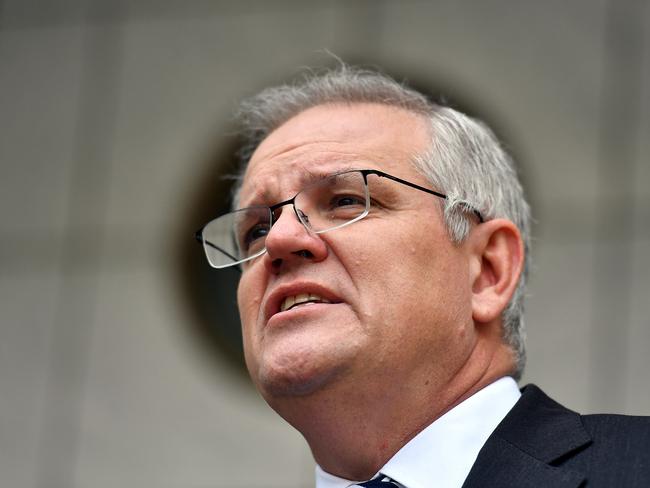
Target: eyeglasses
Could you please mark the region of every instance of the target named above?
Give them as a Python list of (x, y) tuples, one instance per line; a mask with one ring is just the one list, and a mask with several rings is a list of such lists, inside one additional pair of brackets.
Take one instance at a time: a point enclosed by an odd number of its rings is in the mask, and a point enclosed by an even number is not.
[[(263, 254), (266, 250), (265, 243), (266, 237), (277, 218), (276, 211), (287, 205), (291, 205), (298, 220), (308, 231), (319, 234), (344, 227), (360, 220), (368, 214), (372, 204), (368, 182), (368, 175), (374, 175), (391, 180), (446, 200), (446, 195), (441, 193), (377, 170), (365, 169), (345, 171), (328, 176), (305, 187), (292, 198), (271, 206), (252, 206), (227, 213), (211, 221), (195, 233), (196, 240), (202, 243), (209, 263), (212, 267), (220, 269), (245, 263)], [(484, 220), (478, 210), (468, 207), (478, 218), (481, 224)]]

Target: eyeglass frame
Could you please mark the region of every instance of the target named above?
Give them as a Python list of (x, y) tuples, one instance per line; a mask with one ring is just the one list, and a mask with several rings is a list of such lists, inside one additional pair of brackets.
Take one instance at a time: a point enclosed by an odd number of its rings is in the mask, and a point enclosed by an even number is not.
[[(362, 214), (340, 225), (320, 231), (314, 231), (310, 229), (300, 216), (295, 205), (295, 200), (298, 195), (304, 191), (305, 187), (299, 191), (291, 198), (270, 206), (256, 206), (262, 208), (268, 208), (270, 212), (269, 233), (276, 220), (274, 220), (274, 212), (279, 208), (291, 204), (297, 219), (308, 231), (318, 234), (344, 227), (364, 218), (368, 214), (370, 198), (367, 176), (372, 175), (383, 177), (446, 200), (448, 197), (446, 194), (427, 188), (379, 170), (371, 169), (351, 169), (332, 174), (324, 177), (323, 179), (342, 174), (356, 172), (361, 173), (363, 177), (367, 195), (366, 198), (366, 208)], [(203, 238), (203, 231), (209, 224), (223, 216), (233, 212), (244, 210), (255, 207), (246, 207), (226, 212), (211, 220), (193, 234), (195, 238), (202, 246), (209, 245), (235, 261), (229, 264), (217, 267), (212, 265), (208, 259), (209, 264), (216, 269), (223, 269), (234, 266), (240, 265), (245, 262), (250, 261), (262, 255), (267, 251), (266, 246), (260, 251), (244, 259), (238, 260), (229, 253)], [(479, 210), (466, 203), (467, 208), (475, 214), (480, 223), (484, 223), (485, 220)]]

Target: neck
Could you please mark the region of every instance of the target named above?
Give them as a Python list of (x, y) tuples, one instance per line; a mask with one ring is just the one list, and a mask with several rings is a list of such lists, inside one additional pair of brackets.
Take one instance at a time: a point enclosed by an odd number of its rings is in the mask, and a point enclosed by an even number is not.
[(284, 418), (303, 434), (311, 449), (316, 462), (326, 471), (337, 476), (352, 480), (362, 480), (372, 478), (388, 460), (417, 434), (445, 413), (486, 386), (512, 371), (512, 353), (503, 345), (492, 350), (476, 347), (467, 362), (450, 378), (444, 379), (424, 375), (425, 371), (415, 372), (404, 382), (371, 391), (360, 389), (355, 385), (332, 385), (307, 396), (269, 402)]

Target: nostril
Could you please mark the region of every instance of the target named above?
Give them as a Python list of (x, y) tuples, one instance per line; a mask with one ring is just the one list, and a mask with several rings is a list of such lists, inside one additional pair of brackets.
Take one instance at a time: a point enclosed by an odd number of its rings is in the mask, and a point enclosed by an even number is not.
[(305, 250), (302, 250), (294, 252), (295, 255), (305, 258), (307, 258), (309, 259), (314, 257), (313, 253), (311, 251)]
[(280, 268), (282, 264), (282, 259), (280, 258), (276, 258), (278, 259), (274, 259), (271, 263), (274, 268)]

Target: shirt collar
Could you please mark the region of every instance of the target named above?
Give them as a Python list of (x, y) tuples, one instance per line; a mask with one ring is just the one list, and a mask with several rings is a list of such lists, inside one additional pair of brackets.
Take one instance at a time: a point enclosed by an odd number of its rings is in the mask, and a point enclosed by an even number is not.
[[(521, 396), (515, 381), (510, 377), (504, 377), (487, 386), (453, 408), (424, 429), (399, 450), (382, 468), (380, 472), (408, 488), (428, 488), (435, 479), (435, 486), (441, 488), (457, 488), (461, 487), (477, 457), (480, 450), (491, 434)], [(316, 466), (316, 488), (346, 488), (356, 483), (329, 474)]]

